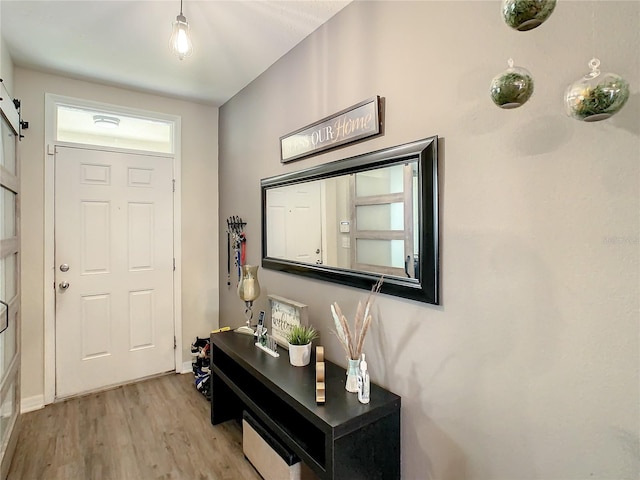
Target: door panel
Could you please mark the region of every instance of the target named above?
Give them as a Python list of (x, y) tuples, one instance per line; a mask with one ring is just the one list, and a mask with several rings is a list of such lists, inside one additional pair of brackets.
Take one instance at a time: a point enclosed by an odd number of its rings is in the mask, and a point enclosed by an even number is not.
[[(12, 364), (12, 362), (16, 353), (16, 332), (15, 323), (17, 319), (17, 314), (15, 313), (11, 314), (11, 308), (8, 323), (9, 327), (0, 336), (0, 347), (2, 350), (2, 354), (0, 357), (0, 378), (4, 378)], [(4, 305), (0, 305), (0, 314), (2, 317), (2, 323), (5, 323), (6, 312), (6, 308)]]
[(6, 390), (3, 395), (0, 405), (0, 437), (4, 437), (9, 431), (13, 418), (17, 414), (16, 391), (16, 386), (13, 382)]
[(101, 295), (86, 295), (81, 297), (81, 314), (80, 325), (82, 334), (81, 345), (81, 360), (87, 360), (93, 358), (111, 355), (111, 337), (110, 333), (113, 328), (111, 321), (110, 295), (105, 294)]
[[(173, 226), (172, 159), (168, 158), (60, 147), (56, 147), (55, 247), (56, 251), (56, 396), (60, 398), (106, 387), (174, 369), (173, 270)], [(60, 268), (63, 264), (69, 266), (66, 272)]]
[(408, 163), (357, 173), (350, 176), (351, 215), (353, 227), (351, 231), (351, 267), (359, 270), (375, 272), (404, 277), (415, 278), (414, 232), (413, 228), (416, 191), (414, 184), (414, 173), (417, 174), (415, 163)]
[(16, 160), (16, 135), (10, 124), (3, 120), (0, 124), (0, 144), (2, 147), (0, 154), (0, 164), (9, 174), (14, 175), (17, 173), (16, 168), (17, 165)]
[(110, 238), (110, 224), (111, 206), (109, 202), (94, 202), (80, 201), (81, 217), (80, 229), (81, 241), (81, 261), (80, 266), (82, 274), (88, 274), (109, 273), (110, 260), (109, 255), (111, 251)]
[(154, 346), (153, 339), (153, 317), (153, 306), (155, 303), (154, 290), (145, 290), (147, 291), (130, 292), (129, 295), (129, 312), (130, 348), (132, 350), (146, 348), (150, 348)]
[(130, 271), (153, 270), (154, 234), (154, 205), (147, 203), (129, 203), (129, 239), (128, 243), (129, 247), (129, 262), (128, 266)]
[(11, 98), (4, 88), (4, 84), (0, 84), (0, 153), (0, 299), (3, 303), (0, 308), (0, 478), (6, 478), (19, 430), (20, 378), (20, 278), (19, 257), (20, 253), (19, 222), (20, 201), (19, 184), (20, 167), (17, 157), (17, 132), (19, 117)]

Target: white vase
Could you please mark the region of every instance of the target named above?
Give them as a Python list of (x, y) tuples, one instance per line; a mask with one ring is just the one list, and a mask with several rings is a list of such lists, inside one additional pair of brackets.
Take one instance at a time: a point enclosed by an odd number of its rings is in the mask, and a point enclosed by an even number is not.
[(345, 385), (345, 389), (349, 392), (354, 393), (358, 393), (359, 390), (357, 378), (358, 374), (359, 359), (352, 359), (348, 358), (348, 368), (346, 373), (347, 377)]
[(311, 343), (304, 345), (295, 345), (289, 344), (289, 357), (291, 365), (296, 366), (305, 366), (310, 363), (311, 351)]

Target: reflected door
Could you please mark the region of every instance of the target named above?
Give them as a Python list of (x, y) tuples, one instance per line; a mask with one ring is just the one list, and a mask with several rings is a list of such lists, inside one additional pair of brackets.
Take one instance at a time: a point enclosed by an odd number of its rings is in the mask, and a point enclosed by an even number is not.
[(267, 255), (271, 257), (291, 260), (306, 263), (323, 264), (322, 244), (321, 197), (320, 182), (310, 182), (285, 187), (267, 192), (266, 205), (268, 213), (268, 231), (272, 233), (269, 238)]
[(351, 222), (354, 227), (351, 230), (351, 263), (353, 269), (411, 278), (417, 278), (416, 264), (417, 258), (414, 237), (414, 227), (416, 223), (417, 205), (415, 184), (417, 180), (417, 161), (379, 169), (375, 169), (352, 174), (350, 183), (351, 211)]
[(19, 311), (20, 299), (19, 265), (20, 245), (18, 223), (19, 202), (19, 169), (17, 160), (18, 114), (6, 91), (3, 91), (0, 106), (2, 110), (0, 129), (0, 302), (0, 387), (0, 454), (2, 459), (1, 470), (2, 478), (6, 478), (18, 433), (20, 360), (20, 315)]
[(61, 398), (118, 384), (174, 369), (173, 270), (173, 217), (172, 159), (168, 158), (60, 147), (56, 147), (55, 163), (56, 357), (56, 397)]

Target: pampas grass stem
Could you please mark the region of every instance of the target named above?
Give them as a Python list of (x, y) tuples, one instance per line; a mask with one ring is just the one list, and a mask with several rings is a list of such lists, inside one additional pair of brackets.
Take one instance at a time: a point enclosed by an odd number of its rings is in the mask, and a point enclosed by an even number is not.
[(355, 318), (353, 336), (348, 321), (341, 311), (339, 306), (336, 301), (330, 306), (336, 329), (336, 335), (349, 359), (357, 360), (361, 357), (363, 347), (366, 334), (370, 326), (372, 319), (371, 311), (375, 298), (376, 294), (380, 292), (383, 281), (382, 275), (379, 280), (373, 285), (371, 290), (364, 305), (359, 300)]

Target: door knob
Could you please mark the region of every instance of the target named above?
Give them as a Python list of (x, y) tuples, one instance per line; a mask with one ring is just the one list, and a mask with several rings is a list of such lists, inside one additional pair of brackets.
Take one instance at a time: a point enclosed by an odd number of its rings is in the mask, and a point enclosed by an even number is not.
[(67, 272), (69, 269), (69, 265), (67, 264), (61, 264), (59, 268), (61, 272)]
[(68, 282), (64, 281), (59, 284), (60, 289), (65, 290), (69, 288), (70, 284)]

